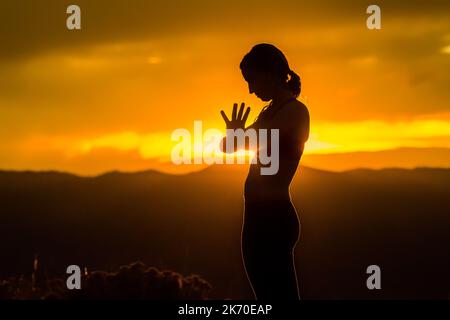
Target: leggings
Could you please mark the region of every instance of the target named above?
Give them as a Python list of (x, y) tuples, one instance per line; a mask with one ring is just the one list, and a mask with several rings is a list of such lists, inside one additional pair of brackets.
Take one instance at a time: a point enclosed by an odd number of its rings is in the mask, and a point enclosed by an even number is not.
[(245, 202), (245, 207), (241, 241), (242, 256), (246, 272), (256, 299), (269, 299), (298, 300), (299, 295), (293, 250), (299, 238), (300, 230), (300, 225), (296, 211), (292, 203), (288, 199), (283, 201)]

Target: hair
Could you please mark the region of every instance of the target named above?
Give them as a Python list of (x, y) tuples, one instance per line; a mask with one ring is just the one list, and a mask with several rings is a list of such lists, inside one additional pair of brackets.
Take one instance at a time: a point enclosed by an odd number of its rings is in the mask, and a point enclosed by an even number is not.
[(271, 44), (263, 43), (256, 45), (245, 55), (240, 64), (240, 69), (243, 71), (250, 70), (267, 72), (278, 78), (281, 82), (286, 84), (293, 94), (298, 97), (301, 91), (301, 81), (299, 75), (290, 69), (287, 59), (284, 55), (278, 48)]

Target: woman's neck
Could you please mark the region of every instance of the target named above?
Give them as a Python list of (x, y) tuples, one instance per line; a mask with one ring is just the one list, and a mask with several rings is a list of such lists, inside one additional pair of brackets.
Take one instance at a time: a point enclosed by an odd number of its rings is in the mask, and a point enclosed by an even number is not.
[(291, 98), (293, 98), (295, 97), (293, 93), (290, 90), (286, 89), (282, 88), (284, 89), (281, 89), (273, 96), (272, 101), (272, 105), (278, 105), (283, 103)]

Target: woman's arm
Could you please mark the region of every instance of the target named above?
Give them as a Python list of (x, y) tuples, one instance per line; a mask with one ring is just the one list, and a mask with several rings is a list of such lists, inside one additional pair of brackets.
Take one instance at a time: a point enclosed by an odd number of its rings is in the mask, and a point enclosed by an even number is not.
[(290, 106), (287, 106), (278, 112), (272, 121), (271, 128), (275, 129), (279, 129), (279, 136), (280, 152), (288, 152), (303, 153), (304, 146), (309, 137), (310, 125), (310, 119), (307, 107), (301, 102), (298, 101)]
[(298, 101), (291, 104), (291, 106), (287, 106), (281, 110), (277, 114), (272, 121), (271, 127), (275, 129), (276, 128), (280, 130), (280, 138), (285, 137), (290, 137), (294, 138), (300, 142), (300, 143), (304, 143), (308, 140), (310, 128), (310, 119), (308, 110), (306, 106)]

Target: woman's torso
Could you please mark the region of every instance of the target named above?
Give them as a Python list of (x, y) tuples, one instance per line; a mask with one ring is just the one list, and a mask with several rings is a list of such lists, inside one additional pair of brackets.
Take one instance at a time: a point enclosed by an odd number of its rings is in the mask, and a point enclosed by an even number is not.
[[(244, 191), (244, 196), (246, 203), (250, 202), (281, 201), (290, 201), (289, 187), (297, 168), (303, 152), (303, 144), (299, 143), (299, 140), (295, 133), (295, 130), (283, 132), (283, 127), (279, 128), (275, 127), (276, 121), (274, 121), (276, 115), (284, 108), (289, 108), (294, 101), (289, 101), (275, 110), (276, 112), (268, 112), (266, 116), (259, 118), (252, 127), (258, 129), (279, 129), (278, 171), (272, 175), (265, 175), (261, 174), (261, 168), (265, 166), (258, 162), (251, 165), (245, 182)], [(286, 117), (296, 122), (296, 117)], [(270, 154), (272, 160), (276, 154)], [(259, 159), (257, 151), (255, 157)], [(289, 110), (283, 110), (283, 112), (289, 112)], [(270, 137), (270, 132), (268, 131), (268, 137)], [(293, 127), (287, 125), (285, 127)]]

